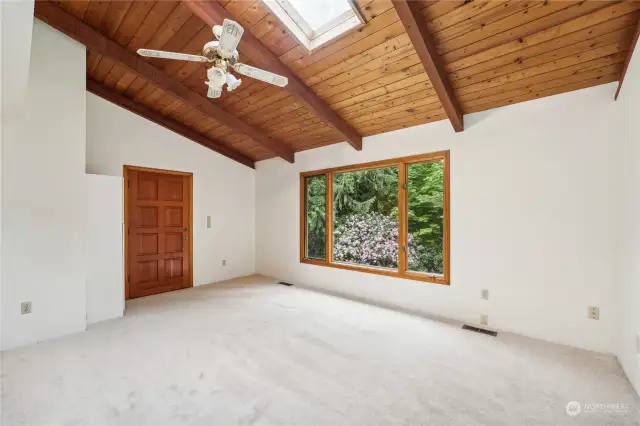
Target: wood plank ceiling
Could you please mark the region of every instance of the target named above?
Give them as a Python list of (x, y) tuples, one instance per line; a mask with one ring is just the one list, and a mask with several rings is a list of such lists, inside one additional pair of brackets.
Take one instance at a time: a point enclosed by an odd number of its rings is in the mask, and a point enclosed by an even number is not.
[[(504, 0), (465, 0), (423, 1), (418, 9), (433, 39), (462, 112), (467, 114), (619, 80), (640, 14), (640, 2), (636, 1)], [(391, 0), (355, 0), (364, 17), (366, 25), (324, 45), (309, 54), (259, 0), (218, 0), (220, 4), (363, 137), (448, 118)], [(204, 44), (212, 39), (211, 30), (185, 3), (165, 0), (146, 1), (59, 0), (54, 3), (102, 34), (133, 51), (141, 47), (197, 54)], [(305, 104), (282, 89), (244, 77), (238, 89), (212, 102), (296, 152), (344, 141), (344, 136), (320, 118)], [(125, 66), (90, 49), (87, 53), (87, 74), (88, 78), (206, 137), (219, 141), (255, 161), (271, 158), (276, 155), (247, 135), (235, 131), (152, 83), (131, 72)], [(205, 69), (201, 64), (151, 59), (151, 63), (194, 91), (205, 95)], [(242, 62), (251, 64), (251, 58), (241, 57)]]

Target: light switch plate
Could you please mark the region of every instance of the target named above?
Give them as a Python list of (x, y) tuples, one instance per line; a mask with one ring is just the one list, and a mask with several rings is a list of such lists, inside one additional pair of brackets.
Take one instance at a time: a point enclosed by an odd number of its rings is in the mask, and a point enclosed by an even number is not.
[(489, 290), (487, 289), (482, 289), (481, 292), (481, 298), (485, 300), (488, 300), (489, 298)]

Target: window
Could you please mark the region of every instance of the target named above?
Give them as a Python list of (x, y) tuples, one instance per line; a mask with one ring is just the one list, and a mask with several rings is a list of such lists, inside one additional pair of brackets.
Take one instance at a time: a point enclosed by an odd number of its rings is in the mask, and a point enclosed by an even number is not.
[(325, 227), (326, 189), (326, 175), (312, 176), (304, 179), (305, 197), (305, 251), (305, 257), (309, 259), (325, 259), (326, 249)]
[(444, 226), (445, 220), (444, 165), (442, 161), (435, 162), (424, 162), (407, 164), (407, 227), (408, 231), (407, 252), (408, 270), (418, 272), (440, 274), (444, 274)]
[(352, 11), (348, 0), (289, 0), (289, 3), (302, 19), (304, 19), (312, 31), (316, 31), (343, 13)]
[(444, 284), (449, 284), (449, 152), (445, 151), (429, 154), (304, 173), (301, 174), (301, 236), (301, 262)]
[(364, 24), (364, 20), (352, 0), (263, 0), (264, 4), (271, 10), (306, 49), (310, 51), (352, 29)]
[(333, 260), (337, 262), (358, 264), (376, 267), (397, 269), (398, 263), (399, 224), (398, 219), (398, 166), (388, 167), (333, 174)]

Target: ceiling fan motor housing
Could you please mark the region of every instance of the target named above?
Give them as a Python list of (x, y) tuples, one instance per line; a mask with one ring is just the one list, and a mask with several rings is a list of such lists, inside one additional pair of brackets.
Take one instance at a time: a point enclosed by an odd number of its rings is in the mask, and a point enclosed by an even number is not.
[(227, 61), (232, 66), (239, 61), (239, 55), (237, 49), (232, 56), (228, 58), (224, 58), (218, 54), (218, 50), (219, 42), (217, 41), (212, 41), (205, 44), (202, 51), (203, 55), (211, 60), (218, 59), (222, 59)]

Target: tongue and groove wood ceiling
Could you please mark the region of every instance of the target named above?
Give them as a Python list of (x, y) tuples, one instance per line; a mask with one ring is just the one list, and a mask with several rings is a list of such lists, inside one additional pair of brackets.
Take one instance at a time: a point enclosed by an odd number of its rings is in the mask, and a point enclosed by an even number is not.
[[(640, 14), (640, 1), (551, 1), (447, 0), (443, 1), (420, 1), (417, 9), (433, 41), (462, 113), (467, 114), (619, 80)], [(218, 0), (225, 10), (257, 38), (362, 137), (448, 118), (445, 111), (393, 3), (389, 0), (355, 0), (367, 23), (308, 53), (259, 0)], [(211, 28), (183, 1), (128, 1), (60, 0), (55, 5), (132, 52), (142, 47), (196, 54), (212, 37)], [(243, 76), (240, 88), (211, 101), (275, 141), (286, 145), (295, 152), (345, 141), (344, 135), (320, 117), (307, 104), (282, 89)], [(208, 139), (218, 141), (254, 161), (277, 156), (253, 138), (235, 130), (177, 97), (164, 88), (141, 77), (119, 62), (88, 47), (86, 64), (89, 83), (97, 83), (154, 112)], [(206, 95), (205, 68), (199, 63), (151, 59), (146, 60), (198, 94)], [(253, 63), (240, 49), (242, 63)]]

